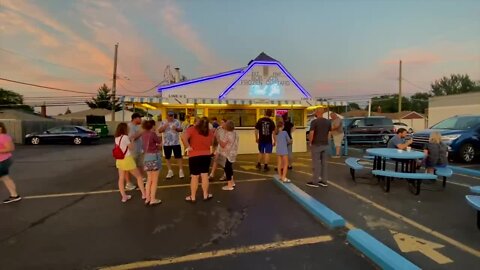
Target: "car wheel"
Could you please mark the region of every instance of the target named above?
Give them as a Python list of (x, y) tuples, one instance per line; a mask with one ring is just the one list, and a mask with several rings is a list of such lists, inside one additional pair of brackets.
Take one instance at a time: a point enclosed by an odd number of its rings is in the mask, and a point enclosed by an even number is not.
[(81, 145), (83, 141), (82, 142), (82, 138), (78, 137), (76, 137), (73, 139), (73, 143), (76, 145)]
[(39, 145), (40, 143), (40, 138), (38, 137), (32, 137), (30, 141), (32, 145)]
[(469, 143), (466, 143), (460, 148), (459, 157), (462, 162), (468, 163), (472, 162), (475, 157), (475, 149), (473, 145)]

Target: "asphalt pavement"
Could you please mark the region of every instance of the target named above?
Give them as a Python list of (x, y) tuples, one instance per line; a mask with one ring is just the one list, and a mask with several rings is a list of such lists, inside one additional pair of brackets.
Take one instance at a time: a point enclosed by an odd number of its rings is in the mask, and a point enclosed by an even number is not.
[[(229, 269), (315, 269), (321, 267), (328, 269), (374, 269), (373, 264), (345, 242), (345, 230), (329, 230), (306, 212), (274, 184), (270, 173), (256, 171), (249, 163), (238, 163), (235, 177), (237, 181), (236, 191), (230, 192), (221, 190), (222, 182), (212, 182), (213, 200), (191, 204), (183, 201), (188, 192), (188, 179), (165, 180), (166, 169), (162, 172), (158, 194), (164, 203), (155, 207), (144, 207), (138, 191), (132, 191), (133, 199), (125, 204), (121, 204), (117, 186), (117, 176), (111, 152), (112, 145), (102, 143), (97, 145), (85, 146), (60, 145), (22, 146), (18, 147), (11, 173), (24, 200), (18, 203), (0, 206), (0, 215), (4, 221), (0, 223), (0, 264), (2, 269), (102, 269), (106, 267), (113, 269)], [(2, 187), (0, 196), (8, 196)], [(253, 156), (243, 156), (251, 162)]]

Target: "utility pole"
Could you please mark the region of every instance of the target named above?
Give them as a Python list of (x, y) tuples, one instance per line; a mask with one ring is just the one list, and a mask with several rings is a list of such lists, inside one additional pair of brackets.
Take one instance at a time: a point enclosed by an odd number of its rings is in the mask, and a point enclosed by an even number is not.
[(399, 114), (402, 110), (402, 62), (400, 59), (399, 68), (399, 94), (398, 109)]
[(112, 91), (112, 122), (115, 121), (115, 109), (116, 91), (116, 87), (117, 69), (117, 59), (118, 47), (119, 43), (115, 44), (114, 64), (113, 76)]
[(371, 115), (371, 111), (372, 99), (371, 97), (368, 101), (368, 117), (372, 116)]

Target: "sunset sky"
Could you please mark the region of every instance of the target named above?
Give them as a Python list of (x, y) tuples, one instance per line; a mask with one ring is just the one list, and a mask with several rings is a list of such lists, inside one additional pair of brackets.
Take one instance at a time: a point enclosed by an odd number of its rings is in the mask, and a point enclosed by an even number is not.
[[(111, 87), (112, 79), (114, 44), (119, 42), (118, 93), (126, 95), (136, 95), (163, 80), (163, 71), (166, 66), (179, 67), (185, 76), (193, 78), (246, 66), (249, 61), (263, 51), (279, 61), (316, 97), (357, 96), (398, 91), (398, 61), (402, 58), (405, 79), (404, 92), (411, 93), (428, 90), (430, 83), (436, 79), (455, 73), (469, 74), (474, 80), (480, 80), (480, 1), (419, 1), (378, 1), (255, 0), (232, 1), (224, 0), (121, 0), (115, 1), (83, 0), (0, 0), (0, 77), (37, 84), (92, 93), (104, 82)], [(21, 93), (30, 102), (41, 100), (33, 97), (60, 96), (77, 96), (63, 100), (80, 100), (88, 94), (71, 94), (0, 81), (0, 87)], [(64, 112), (65, 108), (51, 108), (50, 114)], [(71, 105), (72, 112), (86, 107)]]

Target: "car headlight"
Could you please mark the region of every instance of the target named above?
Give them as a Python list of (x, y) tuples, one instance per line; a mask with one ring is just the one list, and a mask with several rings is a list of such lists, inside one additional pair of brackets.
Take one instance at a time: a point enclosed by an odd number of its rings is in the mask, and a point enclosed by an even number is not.
[(456, 134), (454, 135), (445, 135), (441, 137), (443, 142), (447, 143), (451, 143), (452, 142), (461, 136), (460, 134)]

